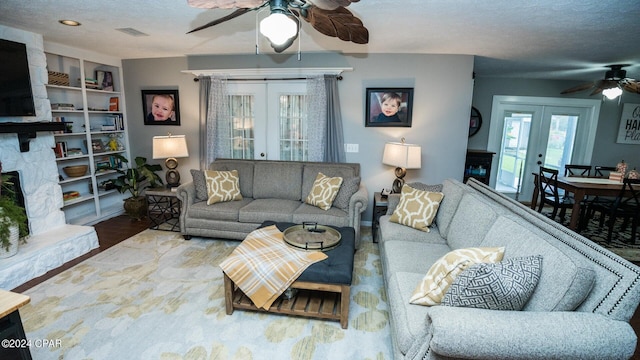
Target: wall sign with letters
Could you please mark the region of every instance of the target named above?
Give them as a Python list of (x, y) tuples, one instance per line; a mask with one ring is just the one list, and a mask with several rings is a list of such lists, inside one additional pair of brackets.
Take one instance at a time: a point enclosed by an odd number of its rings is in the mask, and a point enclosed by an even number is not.
[(619, 128), (617, 140), (617, 143), (634, 144), (640, 144), (640, 104), (625, 103), (623, 107)]

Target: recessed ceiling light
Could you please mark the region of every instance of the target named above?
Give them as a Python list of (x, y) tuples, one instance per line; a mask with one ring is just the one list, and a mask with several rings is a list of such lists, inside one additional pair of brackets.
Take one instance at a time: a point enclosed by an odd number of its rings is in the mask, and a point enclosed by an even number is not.
[(60, 23), (64, 25), (71, 26), (79, 26), (82, 24), (74, 20), (59, 20), (59, 24)]

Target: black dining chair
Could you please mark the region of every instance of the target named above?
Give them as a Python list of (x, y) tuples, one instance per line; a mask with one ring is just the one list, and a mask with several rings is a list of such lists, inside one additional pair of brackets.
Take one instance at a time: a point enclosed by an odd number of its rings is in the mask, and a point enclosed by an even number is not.
[(538, 178), (538, 187), (540, 194), (540, 204), (537, 210), (540, 214), (545, 204), (552, 206), (553, 208), (550, 218), (555, 220), (557, 214), (559, 209), (560, 211), (559, 215), (562, 222), (563, 221), (566, 213), (566, 209), (573, 207), (574, 202), (572, 198), (566, 198), (560, 195), (557, 184), (559, 171), (555, 169), (548, 168), (541, 166)]
[(594, 176), (601, 177), (608, 177), (609, 174), (605, 172), (610, 172), (618, 170), (615, 168), (617, 167), (603, 166), (595, 166), (594, 169)]
[[(598, 211), (600, 213), (599, 222), (599, 226), (602, 227), (605, 221), (605, 217), (607, 213), (611, 207), (615, 199), (614, 197), (595, 196), (587, 202), (587, 206), (586, 213), (584, 217), (584, 221), (588, 221), (593, 218)], [(606, 166), (594, 166), (594, 176), (603, 178), (607, 178), (609, 176), (609, 172), (617, 170), (616, 167)], [(583, 223), (580, 227), (582, 228), (586, 227), (586, 223)]]
[(587, 177), (591, 175), (592, 166), (590, 165), (581, 165), (567, 164), (566, 163), (565, 168), (564, 176), (578, 176)]
[(637, 228), (640, 223), (640, 179), (631, 179), (625, 178), (623, 181), (623, 187), (618, 195), (612, 204), (608, 209), (608, 225), (607, 242), (611, 242), (613, 230), (615, 223), (618, 218), (622, 218), (623, 222), (620, 229), (624, 230), (631, 222), (631, 244), (635, 244), (636, 240)]

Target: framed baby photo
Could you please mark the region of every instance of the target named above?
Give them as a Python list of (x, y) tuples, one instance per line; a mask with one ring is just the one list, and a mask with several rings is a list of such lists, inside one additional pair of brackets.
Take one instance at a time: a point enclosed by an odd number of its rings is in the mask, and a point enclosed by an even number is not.
[(413, 88), (367, 88), (366, 92), (365, 127), (411, 127), (412, 121)]
[(179, 126), (180, 122), (179, 101), (178, 90), (142, 90), (142, 102), (145, 125), (174, 125)]

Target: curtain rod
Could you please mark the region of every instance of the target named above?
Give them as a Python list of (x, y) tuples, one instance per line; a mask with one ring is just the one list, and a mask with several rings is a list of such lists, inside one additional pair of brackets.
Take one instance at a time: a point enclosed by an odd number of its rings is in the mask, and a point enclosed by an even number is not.
[[(227, 79), (227, 81), (280, 81), (299, 80), (306, 80), (309, 78), (307, 77), (297, 77), (295, 78), (245, 78)], [(339, 75), (335, 78), (338, 80), (343, 80), (343, 76)], [(192, 81), (197, 82), (199, 81), (199, 77), (195, 77)]]

